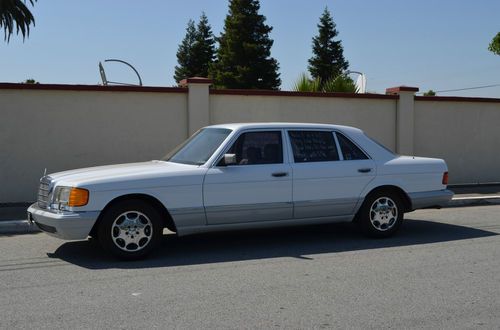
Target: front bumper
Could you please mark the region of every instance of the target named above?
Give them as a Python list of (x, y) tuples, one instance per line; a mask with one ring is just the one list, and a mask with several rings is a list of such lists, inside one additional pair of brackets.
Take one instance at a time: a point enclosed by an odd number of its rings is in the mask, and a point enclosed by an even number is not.
[(28, 208), (28, 220), (33, 224), (43, 231), (52, 236), (68, 240), (86, 239), (90, 232), (99, 215), (99, 211), (87, 212), (69, 212), (57, 213), (42, 209), (35, 203)]
[(454, 194), (453, 192), (447, 189), (442, 190), (434, 191), (419, 192), (411, 193), (408, 194), (410, 198), (412, 205), (413, 210), (425, 208), (440, 208), (446, 206), (452, 198)]

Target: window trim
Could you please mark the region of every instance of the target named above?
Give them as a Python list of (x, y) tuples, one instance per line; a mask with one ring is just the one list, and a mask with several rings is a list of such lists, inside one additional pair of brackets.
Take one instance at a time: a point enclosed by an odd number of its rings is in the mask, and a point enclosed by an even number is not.
[[(312, 128), (303, 127), (299, 128), (287, 128), (285, 131), (288, 142), (287, 143), (289, 151), (289, 164), (300, 164), (323, 163), (329, 163), (338, 162), (343, 160), (341, 153), (339, 153), (340, 150), (335, 134), (334, 135), (335, 130), (322, 128)], [(292, 131), (303, 131), (312, 132), (310, 131), (318, 132), (316, 131), (330, 133), (334, 136), (333, 137), (337, 150), (338, 160), (315, 161), (316, 162), (296, 162), (293, 153), (293, 149), (289, 132)]]
[[(274, 165), (279, 165), (288, 164), (288, 150), (285, 146), (286, 143), (284, 129), (282, 128), (254, 128), (250, 129), (246, 129), (242, 130), (236, 132), (231, 139), (227, 141), (226, 145), (224, 147), (214, 160), (210, 166), (210, 168), (218, 168), (238, 166), (238, 167), (249, 166), (260, 166), (267, 165), (265, 166)], [(227, 152), (239, 138), (243, 134), (254, 132), (281, 132), (282, 153), (283, 157), (281, 163), (263, 164), (247, 164), (237, 165), (219, 166), (217, 165), (223, 157)]]
[(373, 159), (372, 158), (359, 144), (354, 141), (346, 134), (340, 131), (336, 130), (334, 130), (336, 142), (338, 139), (337, 134), (340, 134), (357, 147), (367, 158), (365, 159), (354, 159), (348, 160), (350, 159), (344, 159), (342, 150), (340, 147), (340, 142), (338, 142), (339, 144), (339, 149), (343, 161), (357, 161), (369, 159)]
[(340, 146), (340, 143), (337, 136), (336, 131), (332, 131), (336, 145), (339, 158), (339, 161), (344, 161), (344, 158), (342, 150)]

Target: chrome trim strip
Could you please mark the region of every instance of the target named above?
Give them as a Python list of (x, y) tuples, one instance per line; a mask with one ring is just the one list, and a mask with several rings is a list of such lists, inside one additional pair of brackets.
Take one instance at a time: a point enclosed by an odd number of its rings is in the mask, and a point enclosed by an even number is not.
[(294, 203), (290, 202), (277, 202), (275, 203), (269, 203), (247, 204), (230, 205), (214, 206), (206, 206), (205, 208), (207, 212), (222, 212), (245, 211), (249, 211), (267, 209), (289, 208)]
[(311, 200), (297, 201), (294, 202), (295, 206), (300, 207), (316, 206), (325, 205), (335, 206), (336, 205), (342, 205), (348, 203), (355, 205), (358, 200), (358, 198), (338, 198), (336, 199)]
[(353, 211), (359, 199), (357, 198), (340, 198), (336, 199), (313, 200), (301, 201), (296, 201), (294, 204), (294, 218), (309, 218), (331, 216), (339, 216), (353, 214)]
[(191, 214), (196, 213), (204, 213), (204, 207), (202, 206), (200, 207), (191, 207), (179, 208), (169, 209), (169, 212), (172, 216), (175, 215)]

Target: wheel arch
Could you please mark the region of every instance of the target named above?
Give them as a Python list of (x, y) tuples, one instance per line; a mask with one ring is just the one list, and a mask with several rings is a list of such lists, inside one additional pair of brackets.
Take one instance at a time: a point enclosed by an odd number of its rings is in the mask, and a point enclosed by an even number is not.
[(397, 194), (400, 196), (403, 203), (404, 208), (404, 212), (409, 212), (413, 210), (411, 200), (409, 196), (401, 187), (394, 185), (382, 185), (371, 189), (366, 195), (364, 199), (365, 200), (371, 195), (378, 192), (383, 191), (389, 191)]
[(177, 232), (177, 229), (170, 213), (163, 203), (156, 198), (147, 194), (136, 193), (132, 194), (128, 194), (119, 196), (109, 201), (100, 213), (89, 234), (91, 236), (95, 236), (97, 233), (98, 227), (106, 210), (116, 203), (126, 200), (141, 200), (149, 203), (159, 211), (163, 219), (164, 227), (170, 230), (170, 231)]

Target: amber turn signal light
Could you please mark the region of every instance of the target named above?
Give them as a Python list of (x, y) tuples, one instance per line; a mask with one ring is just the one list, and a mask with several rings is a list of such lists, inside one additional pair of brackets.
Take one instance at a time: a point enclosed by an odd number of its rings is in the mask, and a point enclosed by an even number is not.
[(448, 185), (448, 172), (444, 172), (442, 180), (442, 184), (444, 185)]
[(85, 189), (79, 188), (71, 188), (67, 206), (72, 207), (76, 207), (83, 206), (87, 204), (89, 199), (89, 191)]

